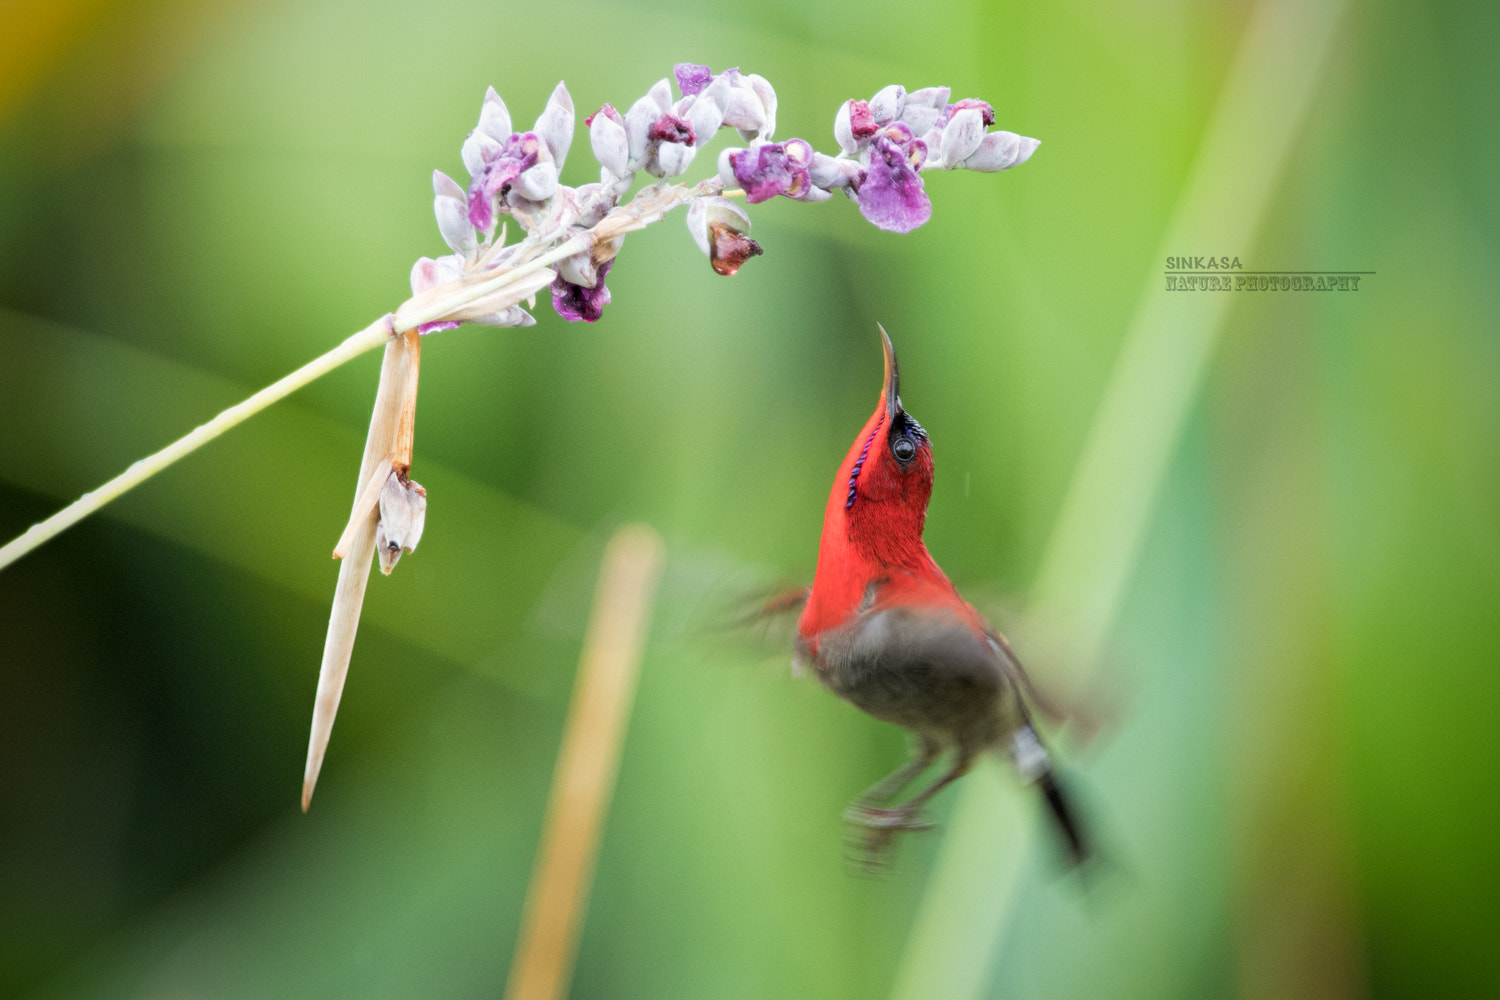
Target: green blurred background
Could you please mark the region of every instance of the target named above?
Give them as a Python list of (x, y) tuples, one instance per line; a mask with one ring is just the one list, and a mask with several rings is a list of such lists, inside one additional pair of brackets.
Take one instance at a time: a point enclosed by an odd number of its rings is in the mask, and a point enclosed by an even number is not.
[[(413, 258), (443, 250), (431, 213), (430, 170), (463, 174), (457, 151), (491, 83), (526, 124), (562, 77), (581, 111), (630, 103), (681, 59), (763, 73), (780, 92), (779, 136), (803, 135), (828, 150), (836, 105), (896, 81), (990, 99), (1001, 126), (1044, 141), (1018, 171), (929, 176), (933, 221), (907, 237), (876, 231), (847, 203), (768, 203), (751, 210), (765, 252), (731, 280), (715, 277), (675, 217), (630, 238), (608, 280), (615, 300), (598, 324), (564, 324), (544, 305), (530, 330), (461, 329), (426, 342), (413, 473), (432, 495), (422, 550), (372, 584), (343, 706), (311, 813), (296, 808), (315, 678), (336, 568), (327, 556), (346, 519), (379, 363), (374, 353), (313, 384), (0, 574), (0, 997), (495, 996), (505, 981), (599, 555), (614, 525), (644, 519), (666, 536), (670, 557), (575, 972), (576, 997), (884, 997), (943, 835), (908, 838), (892, 878), (850, 878), (841, 859), (840, 809), (905, 754), (902, 736), (786, 673), (786, 645), (718, 630), (721, 606), (775, 579), (810, 580), (828, 481), (879, 392), (878, 319), (901, 350), (904, 400), (934, 437), (938, 469), (927, 542), (960, 587), (1024, 636), (1023, 605), (1131, 316), (1161, 282), (1161, 246), (1254, 6), (1245, 3), (589, 4), (21, 0), (0, 10), (0, 527), (7, 538), (400, 303)], [(982, 997), (1460, 997), (1500, 995), (1500, 613), (1500, 282), (1495, 4), (1370, 3), (1344, 8), (1250, 242), (1167, 249), (1241, 256), (1246, 268), (1375, 270), (1355, 294), (1233, 295), (1202, 386), (1177, 439), (1091, 696), (1109, 720), (1090, 744), (1062, 739), (1113, 864), (1093, 887), (1059, 874), (1042, 837), (1022, 861)], [(595, 169), (581, 132), (563, 179), (583, 184)], [(1237, 170), (1269, 170), (1247, 145)], [(1044, 683), (1067, 665), (1032, 662)]]

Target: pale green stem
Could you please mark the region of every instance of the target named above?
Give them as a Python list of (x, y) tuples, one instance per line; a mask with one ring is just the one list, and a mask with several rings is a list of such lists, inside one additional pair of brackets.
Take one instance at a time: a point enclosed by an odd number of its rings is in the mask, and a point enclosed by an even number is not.
[[(1165, 474), (1204, 377), (1230, 299), (1226, 293), (1166, 293), (1161, 275), (1152, 273), (1143, 290), (1046, 549), (1032, 596), (1037, 619), (1067, 629), (1072, 660), (1085, 670), (1095, 667), (1114, 624)], [(1315, 91), (1345, 1), (1263, 0), (1251, 19), (1156, 260), (1181, 249), (1203, 247), (1230, 254), (1250, 247)], [(894, 1000), (972, 1000), (987, 986), (1002, 940), (1021, 866), (1014, 861), (1028, 846), (1032, 824), (1013, 821), (996, 828), (993, 818), (1004, 796), (1013, 811), (1020, 803), (996, 781), (969, 782), (964, 786), (891, 989)]]
[(255, 414), (350, 360), (386, 342), (392, 334), (391, 317), (387, 315), (345, 340), (339, 346), (219, 414), (187, 435), (155, 453), (134, 463), (123, 472), (0, 548), (0, 569), (8, 565), (129, 490)]

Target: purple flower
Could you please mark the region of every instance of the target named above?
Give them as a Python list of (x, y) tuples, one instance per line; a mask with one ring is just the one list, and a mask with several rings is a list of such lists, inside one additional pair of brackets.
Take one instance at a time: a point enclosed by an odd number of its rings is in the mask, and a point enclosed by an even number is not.
[(915, 131), (903, 122), (894, 122), (884, 130), (883, 137), (905, 153), (908, 152), (915, 138)]
[[(923, 183), (906, 152), (883, 134), (875, 139), (870, 149), (871, 154), (867, 174), (858, 191), (858, 201), (861, 214), (877, 227), (894, 232), (908, 232), (924, 224), (931, 216), (931, 203), (923, 188)], [(916, 141), (911, 143), (912, 152), (921, 144), (924, 157), (926, 146)]]
[(472, 179), (468, 192), (468, 218), (475, 228), (488, 231), (495, 222), (495, 198), (504, 194), (509, 186), (521, 173), (537, 164), (541, 142), (535, 133), (528, 132), (511, 135), (502, 145), (499, 151)]
[(603, 306), (611, 302), (611, 296), (605, 285), (605, 278), (613, 263), (613, 258), (598, 266), (596, 287), (590, 288), (569, 282), (560, 276), (551, 284), (551, 289), (554, 308), (559, 315), (570, 321), (595, 322), (601, 317)]
[(808, 172), (812, 162), (812, 147), (803, 140), (793, 139), (783, 143), (764, 143), (747, 149), (726, 151), (734, 179), (746, 193), (747, 202), (753, 204), (765, 201), (777, 195), (784, 195), (796, 199), (806, 199), (817, 197)]
[(685, 96), (696, 95), (709, 85), (713, 77), (709, 66), (689, 63), (679, 63), (674, 66), (674, 74), (681, 92)]
[(891, 124), (877, 134), (875, 143), (866, 148), (861, 158), (867, 165), (876, 155), (876, 144), (883, 141), (888, 143), (901, 153), (914, 171), (920, 171), (926, 162), (928, 151), (927, 142), (916, 137), (909, 125), (899, 121)]
[(679, 143), (691, 146), (696, 143), (696, 135), (691, 123), (672, 113), (668, 112), (664, 114), (651, 125), (648, 131), (648, 140)]

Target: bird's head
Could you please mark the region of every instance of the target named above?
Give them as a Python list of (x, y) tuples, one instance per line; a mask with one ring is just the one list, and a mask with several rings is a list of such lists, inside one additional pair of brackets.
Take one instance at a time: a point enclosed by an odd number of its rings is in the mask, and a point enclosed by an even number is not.
[[(841, 501), (851, 542), (866, 534), (920, 537), (933, 481), (933, 461), (930, 440), (921, 425), (903, 409), (899, 393), (899, 368), (891, 341), (882, 326), (880, 330), (884, 354), (884, 379), (879, 403), (852, 446), (841, 468), (846, 491)], [(840, 487), (835, 483), (835, 497)]]

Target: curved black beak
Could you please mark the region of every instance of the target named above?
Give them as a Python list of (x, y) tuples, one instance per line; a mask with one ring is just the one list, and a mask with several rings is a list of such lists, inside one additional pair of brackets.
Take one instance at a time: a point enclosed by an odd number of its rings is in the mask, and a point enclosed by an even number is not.
[(883, 397), (885, 402), (887, 420), (892, 420), (900, 409), (899, 392), (899, 372), (895, 351), (889, 336), (881, 325), (877, 324), (882, 340), (884, 355), (884, 374)]

